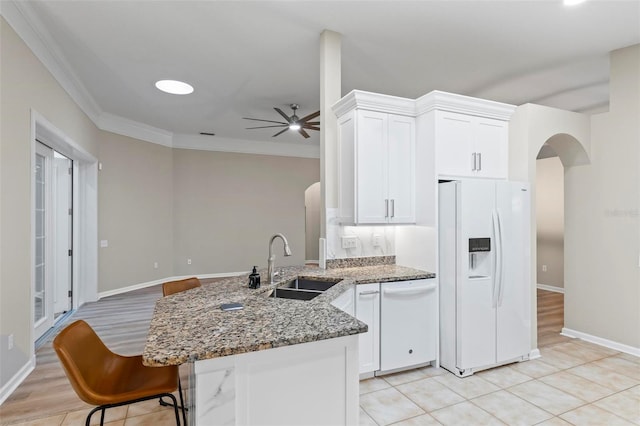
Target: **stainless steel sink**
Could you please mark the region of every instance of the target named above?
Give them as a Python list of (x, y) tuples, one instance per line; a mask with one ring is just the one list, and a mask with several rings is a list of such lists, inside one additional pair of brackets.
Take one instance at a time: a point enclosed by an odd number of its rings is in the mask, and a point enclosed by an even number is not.
[(331, 287), (337, 282), (319, 281), (300, 278), (296, 278), (282, 285), (271, 291), (269, 297), (299, 300), (310, 300), (318, 296)]
[(297, 278), (292, 280), (286, 284), (277, 288), (286, 288), (306, 290), (310, 290), (323, 292), (330, 288), (336, 284), (336, 282), (313, 280), (302, 278)]

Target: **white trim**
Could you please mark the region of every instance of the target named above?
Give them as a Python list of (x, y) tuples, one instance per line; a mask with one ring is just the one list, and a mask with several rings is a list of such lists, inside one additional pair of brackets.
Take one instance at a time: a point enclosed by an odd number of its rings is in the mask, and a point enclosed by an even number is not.
[(573, 338), (579, 338), (586, 341), (602, 346), (615, 350), (626, 353), (636, 356), (640, 357), (640, 348), (631, 346), (592, 335), (578, 331), (562, 327), (561, 335)]
[(320, 150), (319, 145), (303, 141), (297, 144), (277, 142), (249, 140), (219, 137), (214, 137), (203, 135), (175, 134), (173, 137), (173, 148), (207, 151), (227, 152), (264, 155), (309, 158), (320, 158)]
[(538, 359), (536, 358), (541, 358), (541, 354), (538, 348), (531, 350), (529, 354), (529, 360)]
[(28, 376), (35, 368), (36, 364), (36, 358), (35, 353), (29, 360), (0, 390), (0, 405), (2, 405), (6, 400)]
[(333, 112), (339, 117), (351, 110), (356, 108), (394, 114), (404, 115), (412, 117), (416, 117), (416, 112), (415, 101), (412, 99), (357, 90), (352, 90), (332, 106)]
[(105, 112), (102, 112), (96, 121), (94, 121), (99, 129), (126, 136), (172, 148), (174, 134), (172, 132), (143, 123)]
[(165, 282), (179, 280), (189, 278), (195, 276), (200, 279), (221, 278), (237, 276), (250, 273), (248, 271), (244, 271), (240, 272), (218, 273), (208, 274), (188, 275), (168, 277), (156, 280), (141, 283), (117, 289), (100, 292), (98, 294), (98, 300), (102, 298), (125, 293), (136, 290), (164, 283)]
[(486, 117), (505, 121), (509, 121), (515, 110), (516, 106), (508, 104), (477, 98), (435, 90), (422, 96), (416, 100), (416, 114), (419, 115), (427, 113), (433, 110), (439, 110), (460, 113), (470, 115)]
[(30, 2), (16, 1), (0, 1), (2, 15), (39, 60), (80, 108), (95, 124), (102, 111), (67, 61), (51, 35), (41, 21)]
[(564, 294), (566, 290), (562, 287), (553, 286), (544, 284), (537, 283), (537, 289), (539, 289)]

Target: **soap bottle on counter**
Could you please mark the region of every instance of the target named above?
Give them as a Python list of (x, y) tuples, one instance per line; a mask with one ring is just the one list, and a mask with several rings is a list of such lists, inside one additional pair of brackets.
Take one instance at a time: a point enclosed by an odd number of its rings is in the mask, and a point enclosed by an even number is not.
[(257, 266), (253, 266), (253, 270), (251, 274), (249, 276), (249, 288), (256, 289), (260, 287), (260, 276), (257, 272)]

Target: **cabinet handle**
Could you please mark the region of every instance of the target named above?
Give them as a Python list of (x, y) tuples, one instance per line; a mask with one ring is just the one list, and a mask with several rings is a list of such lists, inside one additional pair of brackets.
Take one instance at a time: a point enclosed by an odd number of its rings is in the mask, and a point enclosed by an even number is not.
[(478, 169), (479, 171), (482, 170), (482, 160), (481, 153), (479, 153), (477, 154), (478, 158)]
[(361, 292), (360, 291), (359, 296), (364, 296), (368, 295), (379, 294), (379, 290), (370, 290), (372, 291), (367, 291)]
[(395, 217), (395, 200), (393, 199), (391, 199), (391, 216), (392, 218)]
[(412, 287), (407, 288), (397, 289), (387, 288), (382, 292), (386, 295), (412, 295), (429, 292), (436, 289), (437, 285), (435, 283), (427, 286), (420, 287), (416, 288), (410, 288)]
[(389, 200), (387, 199), (385, 199), (385, 218), (389, 216)]
[(472, 171), (476, 171), (477, 170), (476, 165), (477, 164), (476, 161), (476, 155), (478, 155), (474, 152), (473, 154), (472, 152), (472, 156), (473, 166)]

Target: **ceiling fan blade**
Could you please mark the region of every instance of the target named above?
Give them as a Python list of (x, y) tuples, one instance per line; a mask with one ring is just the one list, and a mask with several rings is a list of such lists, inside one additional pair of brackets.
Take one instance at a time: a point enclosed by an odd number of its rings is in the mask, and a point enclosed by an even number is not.
[(321, 124), (320, 123), (319, 121), (309, 122), (311, 121), (307, 121), (303, 123), (305, 124), (317, 126)]
[(272, 137), (276, 137), (285, 132), (290, 129), (288, 127), (288, 126), (284, 128), (284, 129), (277, 133), (272, 136)]
[(288, 127), (288, 125), (286, 124), (282, 124), (280, 125), (260, 126), (256, 127), (244, 128), (247, 129), (258, 129), (269, 128), (273, 128)]
[(280, 122), (278, 121), (259, 119), (243, 117), (243, 119), (255, 121), (267, 122), (271, 123), (275, 123), (279, 124), (288, 125), (288, 121), (287, 123)]
[(309, 138), (311, 136), (302, 128), (301, 128), (297, 131), (305, 138)]
[(310, 114), (306, 116), (301, 118), (299, 121), (306, 121), (317, 117), (320, 115), (320, 111), (316, 111), (316, 112)]
[(310, 130), (320, 131), (320, 128), (315, 126), (303, 125), (302, 128)]
[(280, 109), (278, 107), (274, 107), (274, 108), (287, 122), (288, 124), (290, 121), (290, 117), (286, 114)]

